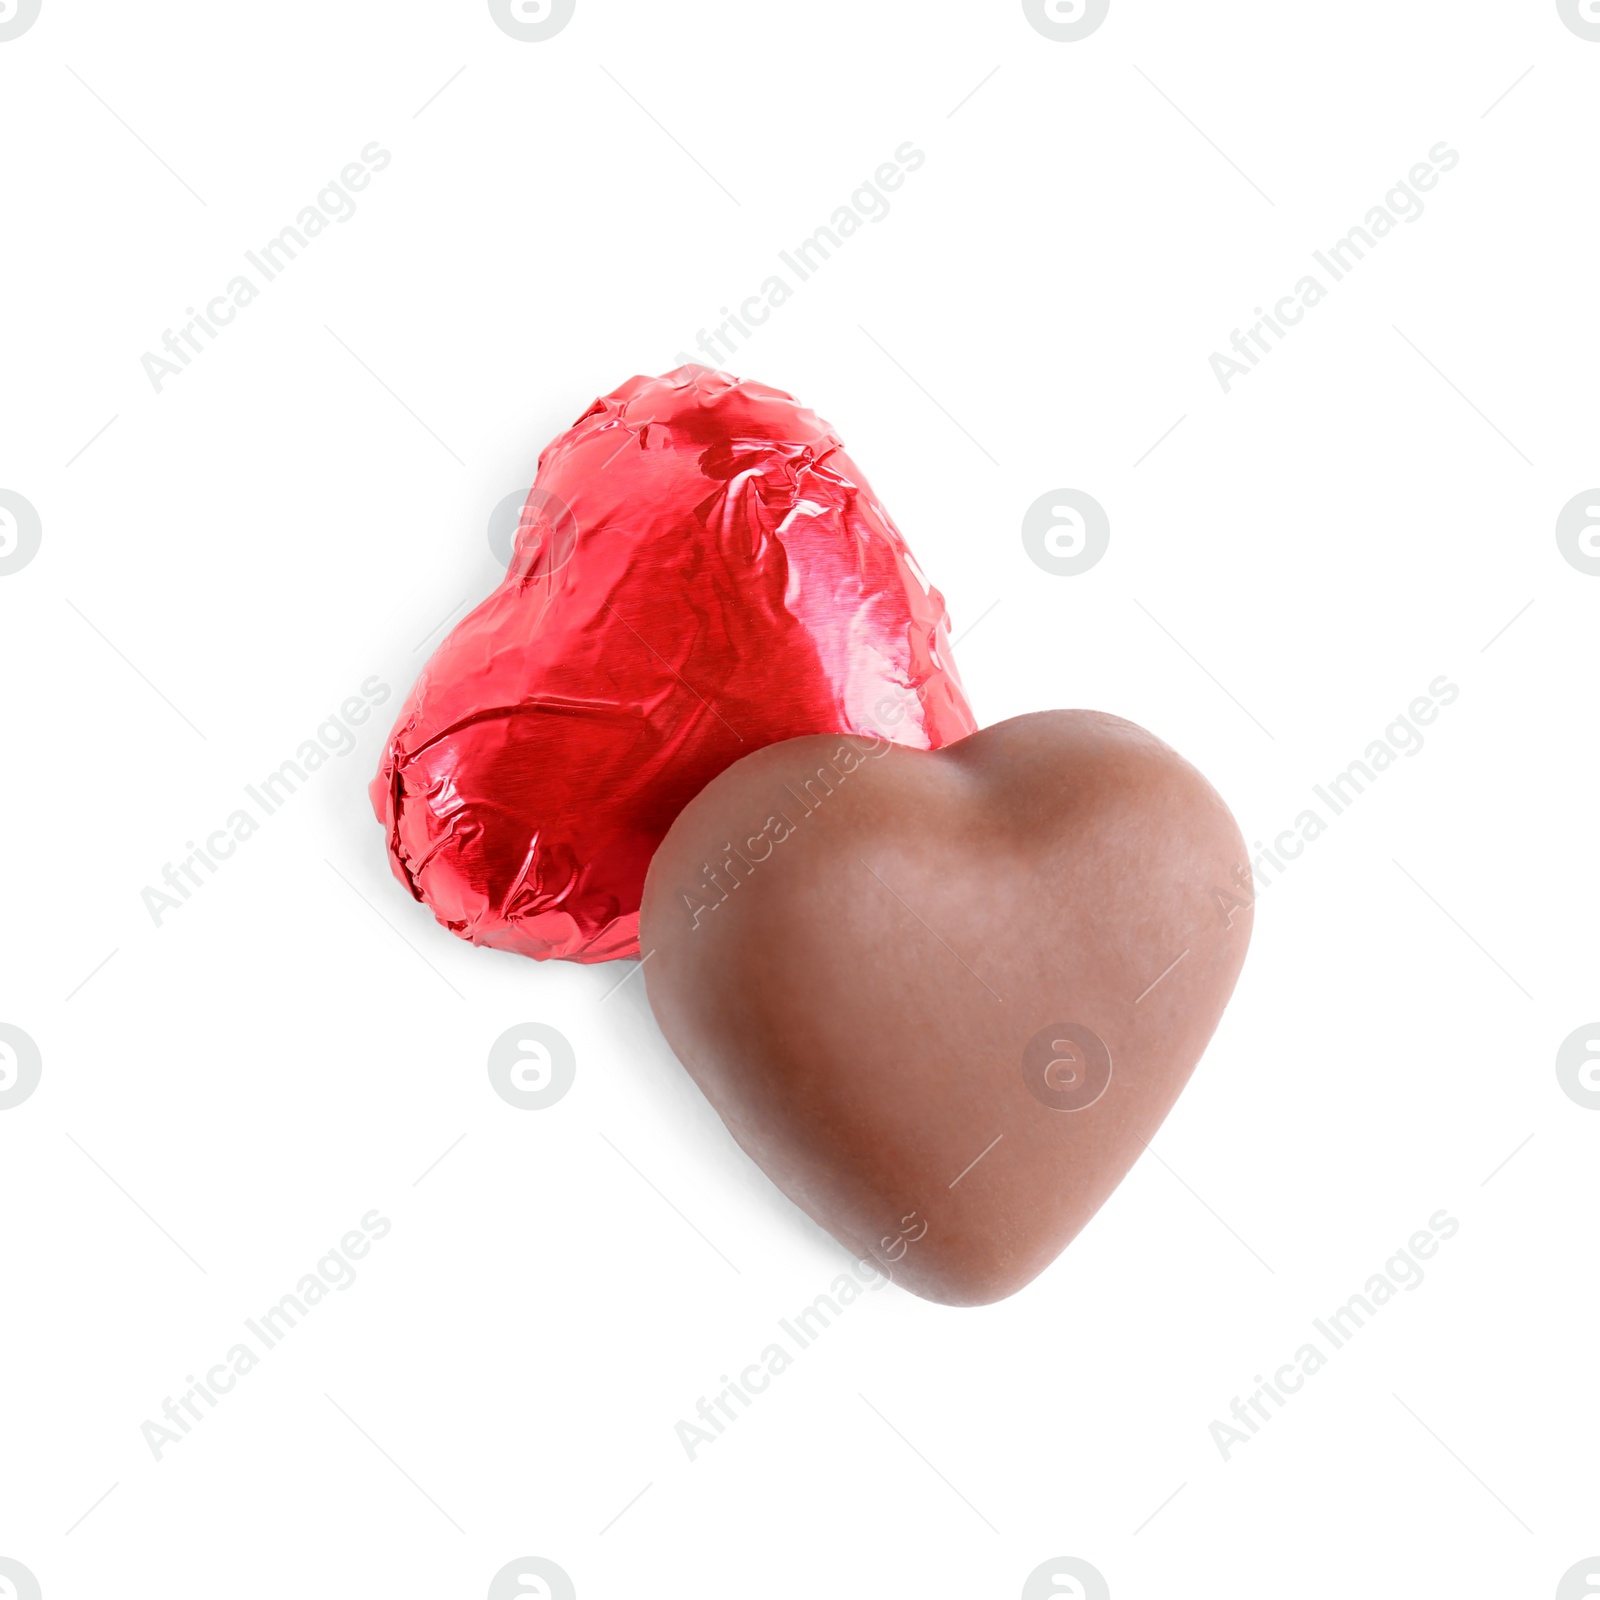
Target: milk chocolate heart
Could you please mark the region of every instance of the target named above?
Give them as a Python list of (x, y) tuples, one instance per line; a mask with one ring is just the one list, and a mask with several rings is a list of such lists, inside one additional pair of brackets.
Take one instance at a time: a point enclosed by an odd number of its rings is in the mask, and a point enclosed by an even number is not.
[(600, 400), (543, 452), (504, 583), (454, 628), (427, 664), (401, 710), (370, 791), (397, 878), (458, 936), (535, 957), (597, 961), (636, 954), (640, 895), (650, 857), (681, 807), (728, 764), (770, 743), (825, 730), (874, 731), (916, 748), (936, 748), (975, 729), (951, 659), (943, 600), (914, 566), (902, 537), (827, 424), (780, 391), (691, 365), (661, 378), (635, 378)]
[(655, 856), (646, 883), (640, 930), (649, 1000), (668, 1041), (743, 1148), (788, 1196), (845, 1245), (923, 1297), (956, 1305), (984, 1304), (1017, 1291), (1053, 1260), (1106, 1200), (1163, 1121), (1216, 1027), (1242, 965), (1251, 929), (1248, 857), (1230, 812), (1202, 775), (1152, 735), (1121, 719), (1081, 710), (1016, 717), (935, 753), (905, 751), (873, 737), (808, 736), (767, 748), (732, 765), (683, 810)]

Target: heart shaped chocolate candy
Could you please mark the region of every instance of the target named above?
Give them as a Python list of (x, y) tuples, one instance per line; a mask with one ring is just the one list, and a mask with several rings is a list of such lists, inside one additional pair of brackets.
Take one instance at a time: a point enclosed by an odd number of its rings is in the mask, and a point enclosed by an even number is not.
[(640, 922), (648, 997), (667, 1039), (738, 1142), (783, 1191), (841, 1242), (926, 1299), (962, 1305), (989, 1303), (1021, 1289), (1056, 1257), (1106, 1200), (1163, 1121), (1215, 1030), (1244, 960), (1251, 927), (1248, 857), (1230, 812), (1202, 775), (1152, 735), (1124, 720), (1084, 710), (1019, 716), (937, 752), (915, 752), (866, 736), (799, 737), (744, 757), (709, 784), (676, 819), (649, 867)]
[(681, 807), (730, 763), (767, 744), (824, 730), (877, 730), (910, 747), (939, 748), (976, 727), (951, 661), (944, 601), (916, 567), (901, 535), (828, 424), (780, 391), (690, 365), (660, 378), (634, 378), (597, 402), (543, 453), (504, 581), (439, 644), (401, 709), (370, 790), (397, 878), (459, 937), (532, 956), (593, 962), (637, 954), (638, 908), (649, 859)]

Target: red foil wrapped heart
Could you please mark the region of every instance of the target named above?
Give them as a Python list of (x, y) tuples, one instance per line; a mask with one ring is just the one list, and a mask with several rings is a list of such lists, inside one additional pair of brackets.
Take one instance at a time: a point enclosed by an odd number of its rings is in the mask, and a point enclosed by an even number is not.
[(950, 654), (944, 599), (918, 571), (899, 532), (828, 425), (781, 391), (688, 365), (660, 378), (635, 377), (598, 401), (542, 453), (503, 583), (450, 633), (422, 671), (391, 732), (370, 792), (398, 879), (449, 929), (467, 940), (532, 956), (590, 962), (637, 955), (642, 884), (653, 853), (684, 805), (734, 761), (774, 742), (820, 732), (876, 734), (916, 749), (938, 749), (976, 730)]

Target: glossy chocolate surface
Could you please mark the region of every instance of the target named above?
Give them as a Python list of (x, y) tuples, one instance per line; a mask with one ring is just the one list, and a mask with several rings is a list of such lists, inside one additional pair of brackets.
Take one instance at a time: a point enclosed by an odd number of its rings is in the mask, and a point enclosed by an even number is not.
[(1229, 810), (1197, 770), (1140, 727), (1092, 711), (1056, 711), (1015, 718), (937, 752), (912, 752), (872, 737), (811, 736), (771, 746), (732, 765), (683, 810), (652, 861), (640, 927), (648, 997), (667, 1039), (740, 1144), (782, 1190), (853, 1252), (872, 1258), (917, 1295), (956, 1305), (984, 1304), (1015, 1292), (1043, 1270), (1094, 1215), (1155, 1134), (1215, 1030), (1243, 963), (1251, 928), (1249, 860)]

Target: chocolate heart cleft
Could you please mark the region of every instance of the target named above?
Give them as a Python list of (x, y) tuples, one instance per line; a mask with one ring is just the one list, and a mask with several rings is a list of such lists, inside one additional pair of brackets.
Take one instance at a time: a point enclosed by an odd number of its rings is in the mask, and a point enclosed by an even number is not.
[(915, 567), (902, 537), (830, 427), (783, 392), (689, 365), (660, 378), (635, 377), (595, 403), (543, 452), (503, 583), (438, 646), (399, 713), (370, 791), (397, 878), (450, 930), (471, 941), (542, 958), (598, 961), (636, 954), (640, 896), (649, 859), (683, 806), (731, 763), (772, 743), (835, 728), (933, 750), (976, 727), (951, 659), (944, 601)]
[(958, 1306), (988, 1303), (1016, 1292), (1045, 1268), (1097, 1212), (1157, 1131), (1211, 1038), (1241, 970), (1251, 930), (1249, 858), (1230, 812), (1202, 775), (1158, 739), (1129, 722), (1090, 711), (1052, 711), (1011, 719), (934, 753), (904, 750), (876, 737), (813, 736), (773, 745), (735, 763), (683, 809), (650, 865), (641, 924), (648, 998), (667, 1040), (739, 1143), (783, 1192), (846, 1246), (919, 1295)]

